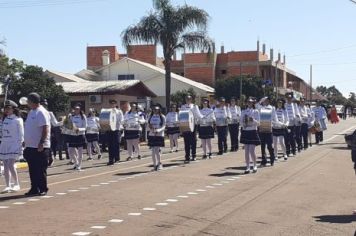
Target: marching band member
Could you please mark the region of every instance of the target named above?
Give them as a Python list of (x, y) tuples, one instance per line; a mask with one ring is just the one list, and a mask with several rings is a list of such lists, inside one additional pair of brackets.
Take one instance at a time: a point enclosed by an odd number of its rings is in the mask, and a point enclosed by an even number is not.
[(73, 161), (74, 159), (74, 165), (73, 169), (76, 170), (81, 171), (81, 167), (83, 156), (83, 149), (86, 143), (85, 136), (85, 132), (87, 128), (87, 119), (81, 108), (80, 104), (77, 104), (74, 108), (74, 115), (70, 116), (70, 118), (73, 124), (73, 133), (69, 135), (69, 145), (68, 151), (70, 156)]
[[(8, 99), (5, 103), (4, 112), (6, 117), (3, 121), (2, 130), (3, 135), (2, 137), (2, 141), (0, 145), (0, 160), (2, 160), (4, 164), (4, 173), (6, 185), (5, 190), (4, 188), (3, 193), (6, 193), (14, 191), (19, 191), (20, 187), (19, 183), (18, 176), (15, 165), (16, 160), (19, 160), (23, 153), (22, 146), (24, 139), (24, 127), (22, 118), (19, 117), (19, 112), (17, 109), (18, 105), (14, 102)], [(15, 185), (11, 186), (11, 180), (12, 180)]]
[(164, 145), (164, 133), (166, 122), (165, 116), (162, 114), (159, 106), (155, 106), (148, 120), (149, 135), (148, 136), (148, 146), (151, 147), (152, 153), (152, 157), (154, 169), (152, 170), (157, 171), (162, 170), (163, 168), (161, 161), (161, 153), (160, 148), (165, 146)]
[(225, 105), (225, 98), (221, 97), (217, 103), (216, 105), (217, 105), (215, 109), (214, 108), (214, 113), (216, 120), (216, 126), (218, 138), (218, 148), (219, 150), (218, 155), (222, 155), (222, 154), (227, 152), (228, 147), (227, 146), (227, 139), (228, 121), (230, 118), (227, 109)]
[(301, 121), (301, 142), (304, 149), (305, 151), (308, 147), (309, 143), (308, 143), (309, 119), (310, 119), (312, 115), (310, 110), (305, 104), (305, 99), (303, 98), (300, 99), (300, 104), (299, 108)]
[(278, 144), (280, 144), (281, 148), (282, 148), (284, 160), (288, 159), (286, 151), (285, 140), (284, 142), (284, 137), (286, 134), (286, 129), (289, 125), (289, 121), (287, 112), (284, 108), (282, 99), (277, 100), (277, 107), (276, 111), (277, 121), (272, 123), (273, 126), (272, 129), (273, 134), (274, 152), (276, 160), (278, 160)]
[(321, 106), (321, 102), (319, 101), (317, 101), (317, 106), (313, 108), (313, 111), (315, 115), (315, 122), (319, 127), (320, 125), (320, 131), (316, 132), (315, 136), (316, 142), (316, 144), (319, 144), (319, 142), (323, 142), (323, 131), (327, 129), (326, 125), (325, 120), (327, 116), (324, 107)]
[(207, 158), (211, 159), (212, 153), (212, 148), (211, 139), (214, 138), (214, 127), (213, 127), (215, 120), (214, 110), (210, 108), (209, 102), (206, 98), (203, 102), (203, 107), (200, 111), (200, 112), (202, 116), (199, 121), (199, 137), (201, 140), (203, 151), (203, 159), (207, 159)]
[(255, 149), (256, 146), (260, 145), (260, 140), (257, 129), (260, 123), (260, 116), (258, 110), (254, 106), (255, 101), (252, 97), (247, 100), (247, 109), (243, 110), (240, 118), (240, 124), (242, 124), (242, 131), (240, 139), (240, 143), (245, 144), (245, 153), (246, 169), (245, 174), (250, 173), (250, 161), (252, 158), (253, 164), (253, 173), (257, 172), (257, 163)]
[(306, 104), (306, 105), (308, 108), (310, 112), (310, 117), (308, 117), (308, 135), (309, 147), (312, 147), (312, 134), (311, 130), (315, 123), (315, 115), (313, 111), (310, 106), (310, 104)]
[(167, 134), (169, 138), (170, 142), (170, 146), (171, 152), (178, 152), (178, 138), (180, 134), (180, 130), (178, 124), (178, 117), (177, 106), (176, 104), (172, 104), (171, 107), (171, 111), (167, 114), (166, 118)]
[(238, 139), (239, 133), (239, 123), (241, 114), (241, 110), (240, 106), (236, 105), (236, 98), (234, 97), (233, 96), (230, 100), (230, 106), (228, 107), (228, 111), (231, 117), (231, 118), (229, 121), (228, 127), (230, 135), (231, 147), (231, 152), (236, 151), (239, 149), (239, 143)]
[(106, 165), (111, 166), (115, 163), (120, 161), (120, 144), (121, 132), (123, 120), (123, 114), (121, 110), (117, 106), (117, 101), (113, 99), (109, 101), (111, 108), (116, 115), (116, 125), (115, 130), (108, 130), (106, 133), (106, 140), (108, 145), (109, 159), (108, 164)]
[(295, 129), (295, 137), (296, 147), (299, 153), (300, 151), (301, 153), (302, 146), (302, 142), (301, 131), (302, 121), (300, 113), (299, 101), (295, 98), (292, 101), (292, 105), (293, 103), (294, 107), (296, 114), (296, 118), (294, 123)]
[[(196, 125), (193, 132), (187, 131), (182, 133), (184, 139), (185, 151), (185, 163), (189, 163), (191, 161), (195, 161), (196, 159), (196, 147), (197, 143), (196, 132)], [(187, 95), (186, 98), (186, 104), (185, 104), (181, 106), (181, 110), (191, 110), (193, 114), (195, 122), (201, 118), (201, 115), (198, 106), (193, 103), (193, 99), (191, 95)], [(190, 158), (191, 155), (191, 160)]]
[[(267, 162), (266, 155), (266, 144), (270, 155), (270, 163), (272, 167), (274, 165), (275, 157), (275, 155), (274, 150), (272, 145), (273, 141), (272, 133), (272, 129), (269, 130), (261, 130), (261, 127), (259, 127), (259, 135), (261, 142), (261, 149), (262, 157), (261, 166), (266, 166)], [(277, 118), (274, 107), (270, 105), (270, 101), (268, 97), (263, 97), (257, 105), (258, 111), (259, 109), (260, 115), (262, 110), (268, 110), (268, 111), (271, 115), (271, 116), (268, 121), (269, 122), (270, 122), (272, 128), (272, 123), (277, 121)]]
[(95, 150), (98, 154), (98, 159), (101, 159), (101, 153), (100, 148), (98, 143), (99, 139), (99, 131), (100, 129), (99, 118), (95, 116), (95, 110), (93, 109), (89, 109), (89, 112), (87, 118), (87, 127), (86, 132), (87, 148), (88, 156), (89, 156), (87, 160), (92, 160), (93, 150), (92, 150), (94, 146)]
[(128, 155), (127, 161), (132, 160), (134, 149), (136, 153), (137, 152), (138, 157), (136, 158), (141, 159), (140, 150), (139, 140), (142, 129), (141, 124), (145, 124), (145, 120), (144, 117), (139, 115), (137, 109), (137, 104), (132, 102), (131, 106), (131, 110), (125, 114), (124, 119), (124, 125), (125, 133), (124, 135), (127, 143)]
[(295, 131), (295, 124), (297, 115), (297, 111), (295, 110), (295, 106), (292, 102), (293, 95), (290, 93), (288, 94), (286, 94), (287, 100), (287, 101), (284, 106), (288, 115), (289, 123), (286, 134), (285, 139), (287, 156), (289, 157), (291, 154), (296, 155), (296, 150)]

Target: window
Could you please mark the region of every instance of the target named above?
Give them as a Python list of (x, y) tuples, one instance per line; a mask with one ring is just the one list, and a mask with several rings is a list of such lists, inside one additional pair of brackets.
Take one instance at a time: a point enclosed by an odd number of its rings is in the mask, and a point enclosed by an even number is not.
[(134, 74), (122, 74), (120, 75), (119, 73), (118, 78), (118, 80), (134, 80), (135, 78)]
[(224, 75), (228, 74), (227, 73), (227, 70), (221, 70), (221, 74)]

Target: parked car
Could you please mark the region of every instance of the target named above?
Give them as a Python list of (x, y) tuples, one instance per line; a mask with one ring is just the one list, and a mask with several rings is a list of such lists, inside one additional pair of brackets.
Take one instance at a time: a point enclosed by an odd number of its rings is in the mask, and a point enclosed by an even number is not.
[(342, 117), (344, 112), (345, 107), (342, 105), (335, 105), (336, 110), (339, 117)]
[(348, 147), (349, 148), (350, 148), (355, 145), (356, 145), (356, 130), (351, 132), (350, 132), (346, 134), (345, 133), (344, 139), (345, 137), (345, 141)]

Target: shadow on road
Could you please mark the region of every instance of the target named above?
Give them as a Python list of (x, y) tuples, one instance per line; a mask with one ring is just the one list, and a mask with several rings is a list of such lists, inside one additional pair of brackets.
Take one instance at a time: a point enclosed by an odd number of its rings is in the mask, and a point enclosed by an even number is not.
[(236, 167), (228, 167), (224, 169), (231, 170), (246, 170), (246, 167), (244, 166), (240, 166)]
[(222, 177), (235, 176), (244, 175), (244, 173), (229, 172), (225, 172), (223, 173), (211, 174), (208, 176), (218, 177)]
[(114, 175), (121, 176), (129, 176), (139, 174), (148, 173), (151, 171), (131, 171), (133, 172), (118, 173)]
[(25, 196), (24, 194), (16, 195), (10, 195), (6, 194), (6, 196), (1, 197), (0, 195), (0, 202), (5, 201), (14, 200), (28, 198), (33, 197), (37, 197), (35, 196)]
[(352, 215), (353, 214), (349, 215), (330, 215), (314, 216), (317, 222), (335, 223), (340, 224), (346, 224), (351, 223), (355, 221), (356, 221), (356, 215)]
[(339, 147), (341, 146), (337, 147), (332, 147), (332, 149), (341, 150), (352, 150), (350, 149), (346, 146), (344, 147)]

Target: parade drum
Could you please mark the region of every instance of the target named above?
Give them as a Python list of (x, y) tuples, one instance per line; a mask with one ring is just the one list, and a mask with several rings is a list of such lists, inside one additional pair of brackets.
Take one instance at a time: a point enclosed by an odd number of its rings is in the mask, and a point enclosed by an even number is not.
[(260, 114), (260, 121), (259, 132), (266, 133), (271, 133), (272, 131), (272, 110), (270, 109), (261, 109)]
[(180, 131), (181, 133), (188, 132), (193, 132), (194, 130), (195, 123), (194, 122), (194, 118), (193, 114), (191, 110), (183, 110), (185, 111), (180, 111), (178, 115), (179, 125)]
[(218, 118), (217, 116), (216, 121), (216, 125), (219, 126), (226, 126), (227, 124), (227, 118), (223, 117)]
[(107, 131), (112, 131), (116, 130), (116, 125), (117, 121), (116, 118), (116, 114), (115, 110), (111, 109), (102, 109), (99, 117), (100, 121), (99, 119), (100, 126), (102, 131), (106, 132)]
[(320, 122), (320, 125), (321, 131), (327, 130), (327, 128), (326, 124), (325, 119), (322, 119), (318, 122)]

